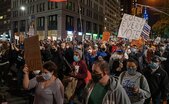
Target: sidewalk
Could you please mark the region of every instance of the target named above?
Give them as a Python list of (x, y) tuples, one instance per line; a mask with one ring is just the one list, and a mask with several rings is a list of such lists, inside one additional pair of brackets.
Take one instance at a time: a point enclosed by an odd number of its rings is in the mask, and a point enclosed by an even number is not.
[(5, 97), (6, 101), (7, 99), (8, 104), (29, 104), (29, 96), (23, 93), (15, 91), (10, 91), (10, 89), (9, 88), (5, 86), (6, 87), (0, 87), (0, 100)]

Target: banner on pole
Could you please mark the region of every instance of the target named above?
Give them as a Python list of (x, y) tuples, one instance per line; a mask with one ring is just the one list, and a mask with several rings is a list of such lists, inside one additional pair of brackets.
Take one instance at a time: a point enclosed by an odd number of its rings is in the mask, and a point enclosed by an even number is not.
[(118, 35), (118, 37), (130, 39), (139, 39), (141, 34), (143, 30), (143, 28), (146, 22), (147, 21), (142, 18), (137, 17), (132, 15), (126, 14), (124, 14), (122, 20), (119, 30)]
[(31, 71), (38, 70), (42, 70), (42, 62), (40, 50), (40, 46), (39, 39), (38, 35), (34, 36), (33, 36), (29, 38), (26, 38), (24, 42), (24, 51), (25, 51), (24, 53), (25, 57), (25, 61), (28, 67)]

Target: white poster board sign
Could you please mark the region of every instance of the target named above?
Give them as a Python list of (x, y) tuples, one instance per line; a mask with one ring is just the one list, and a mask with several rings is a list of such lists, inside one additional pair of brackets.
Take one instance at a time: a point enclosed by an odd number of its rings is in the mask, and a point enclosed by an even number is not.
[(154, 44), (159, 44), (161, 40), (161, 38), (159, 37), (157, 37), (154, 42)]
[(126, 14), (124, 14), (122, 20), (119, 30), (118, 35), (118, 37), (130, 39), (138, 39), (140, 36), (143, 30), (143, 28), (146, 22), (147, 21), (142, 18), (137, 17), (132, 15)]

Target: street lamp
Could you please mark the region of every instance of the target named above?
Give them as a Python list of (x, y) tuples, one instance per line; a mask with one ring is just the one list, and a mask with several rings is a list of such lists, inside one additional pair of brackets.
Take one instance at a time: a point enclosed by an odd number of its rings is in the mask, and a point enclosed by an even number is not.
[(19, 8), (23, 11), (27, 10), (26, 9), (24, 6), (22, 6)]

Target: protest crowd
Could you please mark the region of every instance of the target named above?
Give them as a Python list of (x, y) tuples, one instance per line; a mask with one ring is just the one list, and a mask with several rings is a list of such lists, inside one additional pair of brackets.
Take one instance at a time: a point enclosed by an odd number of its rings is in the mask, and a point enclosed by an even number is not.
[(93, 40), (84, 40), (83, 42), (76, 40), (71, 41), (59, 40), (55, 41), (49, 40), (45, 40), (39, 41), (42, 61), (43, 67), (40, 71), (33, 71), (25, 64), (24, 45), (22, 41), (20, 44), (11, 43), (7, 41), (0, 41), (0, 86), (8, 86), (11, 90), (15, 90), (19, 93), (20, 92), (25, 91), (29, 94), (30, 98), (29, 104), (168, 104), (169, 94), (169, 80), (168, 76), (169, 72), (169, 41), (164, 41), (156, 42), (151, 40), (145, 42), (141, 45), (133, 43), (131, 41), (123, 39), (119, 39), (118, 41), (110, 40), (106, 42), (99, 40), (91, 41)]

